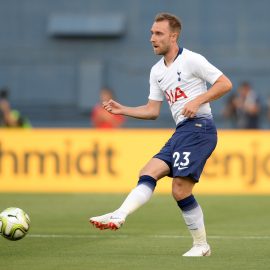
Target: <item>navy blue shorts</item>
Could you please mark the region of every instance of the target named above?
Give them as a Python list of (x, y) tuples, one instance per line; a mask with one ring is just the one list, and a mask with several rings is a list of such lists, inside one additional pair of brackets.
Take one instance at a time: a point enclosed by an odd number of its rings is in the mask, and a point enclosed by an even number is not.
[(205, 164), (207, 160), (215, 148), (217, 143), (217, 131), (213, 119), (203, 118), (191, 118), (181, 123), (177, 126), (176, 130), (172, 136), (160, 151), (160, 152), (153, 157), (163, 160), (169, 167), (170, 171), (169, 177), (188, 177), (192, 179), (196, 182), (198, 182)]

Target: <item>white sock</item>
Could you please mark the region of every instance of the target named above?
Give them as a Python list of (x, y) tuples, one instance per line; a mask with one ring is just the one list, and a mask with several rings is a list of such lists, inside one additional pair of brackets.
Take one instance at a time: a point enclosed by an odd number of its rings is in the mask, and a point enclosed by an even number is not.
[(192, 236), (193, 240), (193, 245), (200, 245), (205, 244), (207, 243), (206, 238), (206, 233), (204, 223), (203, 213), (201, 208), (199, 204), (197, 207), (189, 211), (183, 211), (182, 214), (186, 224)]
[(132, 213), (147, 202), (149, 201), (153, 193), (155, 186), (156, 182), (151, 183), (142, 181), (141, 184), (139, 180), (139, 183), (129, 194), (125, 200), (120, 207), (120, 208), (113, 212), (113, 216), (118, 216), (122, 218), (126, 219), (127, 216)]
[(188, 228), (192, 236), (193, 240), (193, 245), (202, 245), (207, 243), (206, 236), (203, 213), (201, 208), (199, 204), (197, 202), (193, 195), (190, 195), (190, 196), (184, 199), (177, 202), (179, 207), (181, 208), (183, 217)]

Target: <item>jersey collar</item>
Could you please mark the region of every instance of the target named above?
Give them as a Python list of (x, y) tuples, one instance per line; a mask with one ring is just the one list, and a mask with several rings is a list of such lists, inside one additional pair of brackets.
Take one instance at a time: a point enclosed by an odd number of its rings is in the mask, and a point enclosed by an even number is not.
[(179, 55), (181, 55), (183, 51), (183, 48), (180, 48), (180, 46), (177, 54), (174, 60), (175, 61)]
[[(177, 54), (173, 61), (174, 62), (177, 58), (178, 56), (182, 54), (183, 50), (184, 49), (179, 47), (178, 53)], [(164, 65), (166, 66), (165, 59), (163, 58)]]

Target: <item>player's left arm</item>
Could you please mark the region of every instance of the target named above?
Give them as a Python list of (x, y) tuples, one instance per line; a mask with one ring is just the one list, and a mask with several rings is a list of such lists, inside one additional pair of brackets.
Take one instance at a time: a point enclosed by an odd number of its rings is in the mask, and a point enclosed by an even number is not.
[(224, 74), (219, 77), (211, 87), (204, 93), (198, 96), (197, 97), (186, 104), (185, 105), (182, 111), (182, 114), (186, 117), (190, 118), (195, 117), (198, 110), (201, 105), (218, 99), (227, 93), (232, 89), (232, 83)]

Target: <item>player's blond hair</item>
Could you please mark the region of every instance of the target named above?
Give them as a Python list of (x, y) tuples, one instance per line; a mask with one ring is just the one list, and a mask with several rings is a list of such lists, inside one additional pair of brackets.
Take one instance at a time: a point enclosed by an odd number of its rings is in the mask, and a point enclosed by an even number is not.
[(170, 28), (172, 32), (176, 32), (178, 34), (178, 38), (179, 38), (181, 30), (182, 30), (182, 26), (180, 18), (172, 14), (163, 12), (164, 13), (161, 13), (157, 14), (154, 21), (156, 22), (165, 21), (165, 20), (168, 21)]

